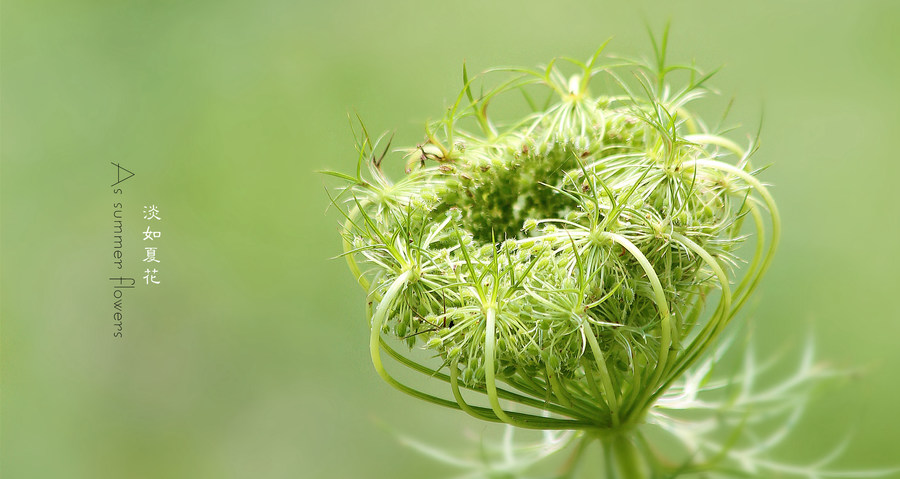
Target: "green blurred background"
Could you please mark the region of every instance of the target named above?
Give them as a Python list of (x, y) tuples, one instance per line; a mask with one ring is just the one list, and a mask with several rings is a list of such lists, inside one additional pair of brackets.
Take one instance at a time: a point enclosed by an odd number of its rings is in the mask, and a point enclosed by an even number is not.
[[(891, 1), (681, 2), (393, 2), (80, 1), (19, 0), (2, 3), (2, 420), (0, 471), (3, 478), (247, 478), (437, 477), (447, 472), (401, 446), (381, 424), (436, 442), (460, 447), (461, 431), (484, 432), (487, 427), (459, 414), (418, 403), (382, 383), (369, 365), (363, 295), (341, 261), (328, 259), (340, 252), (336, 213), (327, 211), (326, 180), (313, 169), (353, 169), (355, 157), (346, 114), (358, 110), (373, 131), (396, 130), (395, 146), (420, 140), (422, 120), (439, 116), (458, 91), (463, 60), (473, 72), (500, 64), (534, 66), (560, 54), (587, 58), (603, 40), (614, 35), (609, 51), (630, 55), (651, 54), (645, 21), (657, 31), (672, 19), (671, 52), (675, 60), (695, 59), (704, 67), (726, 66), (713, 82), (725, 95), (738, 98), (731, 118), (746, 125), (732, 137), (741, 140), (754, 131), (764, 105), (765, 116), (758, 164), (775, 163), (765, 174), (783, 210), (785, 234), (779, 255), (749, 313), (761, 351), (798, 343), (813, 330), (820, 358), (840, 367), (865, 367), (854, 379), (824, 388), (783, 454), (785, 458), (811, 459), (853, 431), (853, 440), (841, 465), (896, 465), (900, 431), (900, 307), (900, 239), (897, 136), (900, 131), (900, 4)], [(127, 292), (124, 340), (112, 338), (111, 240), (114, 167), (115, 161), (136, 173), (125, 185), (126, 273), (141, 278), (143, 205), (159, 205), (160, 285)]]

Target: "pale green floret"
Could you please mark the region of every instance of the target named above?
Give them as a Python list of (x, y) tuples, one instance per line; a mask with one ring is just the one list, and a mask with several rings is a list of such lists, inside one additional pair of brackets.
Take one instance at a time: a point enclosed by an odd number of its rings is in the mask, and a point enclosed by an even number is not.
[[(469, 80), (445, 118), (427, 127), (425, 144), (407, 150), (407, 176), (394, 183), (381, 170), (380, 148), (363, 135), (357, 176), (335, 174), (353, 183), (341, 194), (349, 199), (345, 235), (346, 257), (369, 298), (372, 333), (370, 345), (375, 368), (392, 385), (419, 398), (461, 410), (480, 418), (529, 428), (624, 430), (639, 423), (659, 396), (703, 354), (744, 303), (769, 265), (780, 232), (776, 204), (750, 168), (749, 153), (710, 129), (688, 109), (689, 102), (702, 96), (704, 77), (691, 69), (688, 85), (678, 88), (665, 83), (665, 74), (635, 63), (617, 68), (631, 68), (642, 81), (630, 86), (596, 55), (586, 63), (573, 62), (581, 71), (567, 78), (555, 65), (539, 70), (510, 69), (516, 76), (476, 98)], [(382, 366), (382, 351), (412, 369), (449, 383), (447, 397), (437, 397), (399, 383)], [(521, 91), (534, 110), (526, 118), (502, 123), (487, 116), (487, 104), (499, 95)], [(396, 350), (382, 334), (431, 351), (441, 361), (429, 367)], [(740, 269), (740, 246), (748, 236), (756, 237), (749, 266)], [(600, 75), (616, 89), (594, 97), (588, 87)], [(530, 100), (541, 86), (556, 96), (544, 109)], [(487, 399), (479, 407), (469, 403), (460, 387), (485, 394)], [(766, 240), (765, 215), (769, 214), (772, 231)], [(743, 227), (746, 217), (751, 217), (752, 234)], [(369, 175), (364, 178), (361, 165), (367, 164)]]

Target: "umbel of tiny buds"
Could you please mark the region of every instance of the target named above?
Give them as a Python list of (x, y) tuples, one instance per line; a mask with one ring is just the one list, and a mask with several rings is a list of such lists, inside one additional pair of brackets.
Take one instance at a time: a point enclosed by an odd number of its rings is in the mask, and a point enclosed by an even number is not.
[[(423, 144), (404, 150), (407, 175), (393, 181), (380, 168), (391, 147), (384, 136), (373, 142), (363, 128), (358, 140), (359, 157), (355, 174), (325, 172), (348, 182), (333, 199), (345, 216), (342, 233), (348, 265), (367, 294), (371, 360), (381, 378), (409, 395), (486, 420), (531, 429), (579, 429), (614, 438), (640, 424), (655, 401), (707, 352), (748, 299), (769, 267), (781, 231), (776, 204), (749, 161), (757, 141), (743, 148), (694, 114), (691, 103), (707, 93), (707, 75), (688, 65), (666, 66), (664, 49), (650, 62), (604, 59), (601, 48), (585, 62), (565, 58), (538, 69), (507, 68), (488, 72), (503, 77), (498, 86), (479, 92), (463, 67), (463, 89), (443, 118), (427, 125)], [(433, 381), (447, 383), (444, 396), (398, 381), (383, 364), (386, 356)], [(488, 115), (488, 106), (520, 98), (524, 117), (499, 119)]]

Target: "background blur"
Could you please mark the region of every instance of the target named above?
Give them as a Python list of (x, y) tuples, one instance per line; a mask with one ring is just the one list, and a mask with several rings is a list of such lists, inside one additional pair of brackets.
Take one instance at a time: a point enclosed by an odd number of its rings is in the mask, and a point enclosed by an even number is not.
[[(359, 111), (372, 131), (396, 130), (395, 146), (419, 142), (424, 119), (437, 117), (458, 91), (463, 60), (472, 72), (498, 65), (538, 65), (559, 54), (587, 58), (602, 41), (614, 35), (608, 51), (628, 55), (651, 55), (644, 19), (658, 32), (672, 19), (671, 59), (725, 67), (713, 82), (725, 97), (707, 104), (715, 114), (735, 95), (732, 120), (746, 125), (731, 137), (744, 141), (765, 109), (759, 164), (775, 163), (762, 177), (772, 185), (784, 215), (785, 240), (754, 304), (745, 311), (763, 351), (801, 342), (809, 330), (815, 333), (820, 358), (840, 367), (865, 367), (854, 379), (823, 388), (783, 457), (809, 460), (853, 433), (843, 466), (896, 465), (900, 430), (900, 308), (896, 299), (900, 261), (897, 136), (900, 126), (900, 3), (887, 1), (685, 2), (419, 2), (159, 1), (6, 0), (2, 6), (2, 467), (3, 478), (244, 478), (433, 477), (448, 472), (403, 447), (383, 425), (436, 443), (464, 448), (462, 431), (483, 432), (487, 427), (462, 415), (417, 402), (390, 388), (375, 375), (368, 358), (363, 295), (342, 261), (328, 259), (340, 252), (335, 211), (326, 212), (325, 178), (312, 172), (323, 167), (347, 171), (356, 165), (347, 112)], [(125, 295), (125, 338), (112, 338), (112, 204), (113, 161), (136, 173), (124, 185), (126, 273), (141, 283)], [(143, 285), (143, 205), (159, 207), (158, 286)]]

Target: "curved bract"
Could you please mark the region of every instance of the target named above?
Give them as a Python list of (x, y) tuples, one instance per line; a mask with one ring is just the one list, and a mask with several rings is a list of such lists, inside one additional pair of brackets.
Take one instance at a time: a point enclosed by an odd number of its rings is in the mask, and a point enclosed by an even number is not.
[[(544, 69), (496, 69), (485, 76), (504, 76), (497, 87), (477, 94), (464, 70), (464, 88), (444, 118), (427, 126), (425, 143), (405, 150), (407, 175), (393, 182), (380, 168), (387, 150), (363, 132), (356, 175), (332, 174), (349, 182), (335, 202), (345, 201), (344, 253), (354, 274), (368, 294), (372, 360), (378, 373), (395, 388), (427, 401), (458, 409), (477, 418), (533, 429), (593, 429), (600, 433), (627, 429), (639, 423), (656, 400), (707, 351), (755, 289), (769, 266), (780, 233), (777, 207), (748, 160), (754, 144), (745, 149), (716, 132), (691, 112), (691, 102), (704, 95), (706, 77), (692, 68), (624, 61), (604, 65), (600, 51), (586, 62), (568, 60), (576, 73), (566, 76), (554, 61)], [(383, 356), (446, 386), (446, 395), (436, 396), (396, 380), (384, 366)], [(531, 112), (523, 118), (500, 121), (488, 115), (488, 106), (503, 96), (521, 98)], [(681, 86), (668, 83), (673, 71), (685, 76)], [(427, 349), (435, 360), (425, 360), (412, 348)]]

